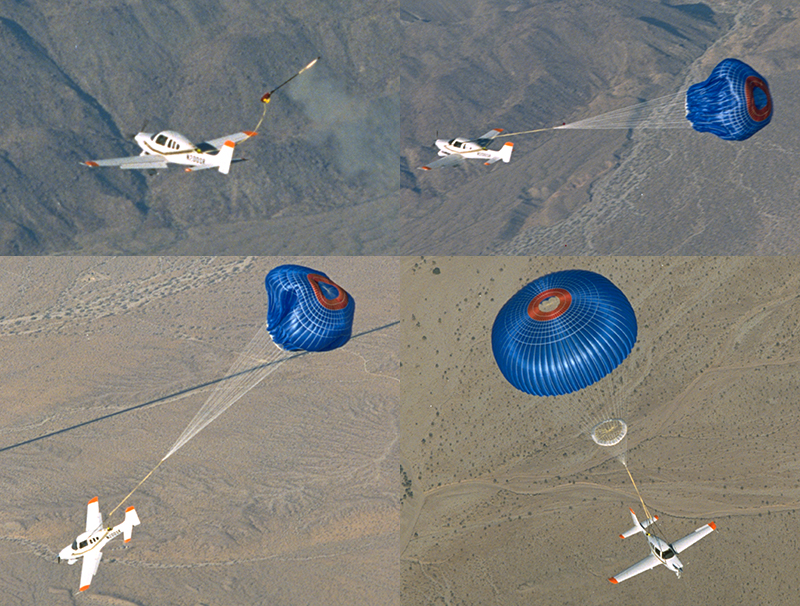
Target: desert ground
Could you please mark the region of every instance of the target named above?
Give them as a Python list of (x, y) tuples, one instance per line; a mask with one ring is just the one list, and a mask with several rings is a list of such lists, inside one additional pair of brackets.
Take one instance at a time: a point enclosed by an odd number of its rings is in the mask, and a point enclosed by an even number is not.
[[(7, 258), (0, 263), (3, 406), (0, 410), (3, 504), (0, 510), (0, 601), (4, 604), (288, 604), (398, 604), (397, 546), (399, 485), (397, 481), (398, 325), (398, 260), (389, 258), (145, 258)], [(173, 455), (129, 498), (142, 520), (127, 547), (117, 538), (108, 545), (90, 590), (77, 596), (81, 565), (56, 564), (56, 554), (84, 530), (87, 500), (98, 495), (104, 517), (161, 459), (214, 388), (207, 383), (221, 378), (266, 319), (267, 301), (263, 280), (269, 269), (286, 262), (305, 264), (327, 273), (356, 299), (354, 337), (342, 349), (290, 359)], [(106, 521), (120, 523), (120, 511)]]
[[(791, 603), (798, 592), (797, 512), (800, 507), (797, 394), (800, 389), (800, 261), (796, 258), (700, 258), (665, 257), (555, 258), (419, 257), (405, 261), (401, 286), (402, 308), (401, 350), (403, 389), (400, 417), (400, 458), (406, 481), (401, 518), (401, 593), (403, 605), (615, 604), (672, 603), (676, 604)], [(627, 295), (638, 318), (638, 339), (633, 351), (617, 369), (596, 385), (566, 396), (539, 398), (517, 391), (501, 376), (491, 353), (490, 330), (501, 305), (525, 284), (547, 273), (572, 267), (603, 273)], [(661, 567), (614, 586), (606, 580), (646, 556), (647, 546), (639, 535), (621, 542), (617, 535), (631, 527), (629, 506), (643, 519), (641, 506), (621, 461), (589, 440), (575, 412), (600, 406), (623, 416), (629, 426), (624, 456), (649, 509), (660, 516), (658, 530), (672, 542), (713, 519), (719, 530), (683, 552), (684, 575), (680, 580)]]

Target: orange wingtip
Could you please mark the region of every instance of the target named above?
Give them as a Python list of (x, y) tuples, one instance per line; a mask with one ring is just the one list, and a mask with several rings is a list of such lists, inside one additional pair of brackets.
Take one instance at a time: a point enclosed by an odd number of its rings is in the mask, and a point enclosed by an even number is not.
[(131, 538), (127, 538), (129, 539), (124, 539), (124, 543), (127, 543), (131, 541)]
[(623, 534), (621, 534), (618, 536), (622, 539), (623, 539), (625, 538)]
[(99, 165), (97, 162), (93, 161), (86, 161), (84, 164), (90, 167), (98, 167)]
[(491, 164), (488, 162), (483, 163), (487, 166)]
[(254, 131), (243, 131), (244, 133), (250, 137), (256, 136), (258, 133)]
[(630, 512), (634, 514), (635, 516), (635, 513), (633, 509), (631, 508), (629, 508)]
[(134, 506), (131, 506), (126, 509), (126, 513), (127, 513), (134, 510)]
[(514, 144), (511, 142), (506, 142), (504, 145), (504, 146), (513, 147)]
[(88, 590), (87, 589), (91, 586), (89, 585), (84, 585), (86, 586), (81, 586), (79, 590), (82, 591)]
[(660, 518), (656, 515), (655, 514), (654, 518), (656, 521)]
[(502, 128), (497, 128), (493, 129), (499, 132), (503, 132), (505, 130)]
[(98, 502), (98, 497), (93, 497), (88, 503), (90, 504), (96, 502)]
[(188, 172), (192, 172), (192, 169), (190, 168), (184, 168), (185, 172), (190, 173)]
[(224, 146), (231, 147), (231, 148), (235, 147), (235, 144), (231, 141), (226, 141), (224, 144)]
[(715, 523), (716, 522), (712, 522), (708, 524), (714, 530), (718, 529), (717, 528), (717, 527)]
[(613, 578), (609, 578), (609, 581), (614, 584), (618, 584), (618, 582), (615, 578), (611, 577)]
[(421, 166), (423, 167), (419, 167), (423, 170), (425, 170), (430, 171), (431, 169), (430, 167), (426, 166)]

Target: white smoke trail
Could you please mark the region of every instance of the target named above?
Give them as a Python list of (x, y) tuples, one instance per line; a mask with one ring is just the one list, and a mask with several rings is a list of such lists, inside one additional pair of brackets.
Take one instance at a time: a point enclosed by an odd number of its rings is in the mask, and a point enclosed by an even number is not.
[(376, 97), (358, 96), (347, 91), (344, 84), (325, 68), (324, 61), (293, 83), (287, 92), (291, 97), (302, 104), (304, 112), (311, 121), (312, 128), (308, 136), (317, 146), (332, 146), (331, 154), (339, 170), (346, 179), (375, 193), (392, 191), (399, 186), (400, 171), (399, 152), (396, 144), (399, 127), (399, 103), (389, 96)]

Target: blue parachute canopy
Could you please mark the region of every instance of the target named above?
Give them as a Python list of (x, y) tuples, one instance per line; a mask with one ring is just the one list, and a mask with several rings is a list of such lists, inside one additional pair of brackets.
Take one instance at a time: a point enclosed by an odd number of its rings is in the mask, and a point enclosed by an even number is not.
[(306, 267), (295, 265), (282, 265), (271, 270), (266, 276), (265, 283), (268, 296), (268, 307), (267, 328), (275, 344), (288, 351), (304, 350), (317, 352), (333, 350), (345, 344), (351, 338), (355, 303), (354, 299), (342, 288), (329, 279), (326, 274)]
[(508, 300), (497, 315), (492, 330), (492, 349), (497, 364), (505, 378), (516, 388), (527, 393), (540, 396), (563, 395), (589, 386), (608, 374), (624, 360), (632, 349), (637, 337), (637, 324), (633, 308), (621, 290), (604, 276), (585, 270), (567, 270), (546, 275), (530, 283)]
[(728, 58), (719, 63), (713, 70), (706, 81), (692, 85), (688, 90), (686, 96), (686, 117), (691, 122), (694, 129), (700, 132), (710, 132), (723, 139), (741, 141), (747, 139), (770, 122), (772, 115), (772, 102), (767, 81), (752, 68), (743, 62), (736, 59)]

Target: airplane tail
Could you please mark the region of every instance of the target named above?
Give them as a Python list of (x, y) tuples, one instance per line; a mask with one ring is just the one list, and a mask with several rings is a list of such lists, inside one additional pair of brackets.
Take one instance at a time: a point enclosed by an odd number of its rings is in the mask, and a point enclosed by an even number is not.
[(513, 142), (506, 142), (503, 146), (500, 151), (501, 158), (504, 163), (509, 163), (513, 149)]
[(231, 141), (226, 141), (217, 155), (219, 163), (219, 172), (223, 174), (228, 174), (230, 169), (235, 144)]
[(624, 539), (641, 532), (645, 532), (645, 529), (657, 520), (658, 520), (658, 516), (654, 516), (654, 518), (647, 519), (640, 524), (632, 508), (630, 510), (634, 526), (619, 536)]
[(133, 526), (141, 524), (139, 518), (133, 506), (130, 506), (126, 511), (125, 518), (123, 522), (123, 538), (126, 543), (131, 540), (132, 530)]

